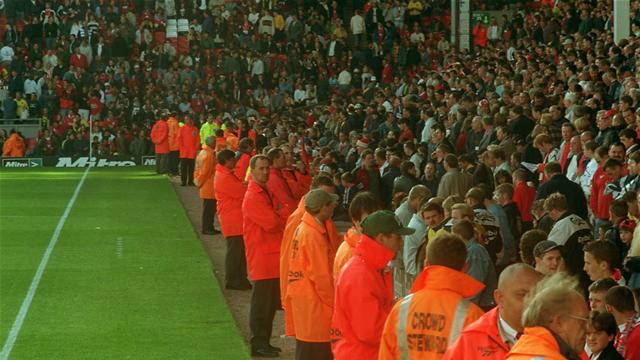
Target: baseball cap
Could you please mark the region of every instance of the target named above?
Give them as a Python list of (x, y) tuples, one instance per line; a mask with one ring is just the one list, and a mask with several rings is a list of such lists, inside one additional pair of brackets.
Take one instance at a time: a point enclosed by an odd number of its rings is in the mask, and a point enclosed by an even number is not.
[(316, 211), (320, 209), (327, 204), (332, 202), (337, 203), (339, 199), (338, 195), (329, 193), (321, 189), (315, 189), (308, 192), (305, 197), (304, 202), (306, 208), (312, 211)]
[(369, 215), (360, 223), (364, 234), (371, 237), (374, 237), (381, 233), (394, 233), (400, 235), (410, 235), (414, 233), (415, 229), (407, 227), (404, 227), (394, 213), (388, 210), (380, 210)]
[(561, 247), (562, 246), (552, 241), (546, 240), (537, 244), (534, 248), (533, 253), (534, 253), (534, 257), (540, 257), (547, 253), (548, 252)]
[(621, 221), (619, 225), (619, 230), (621, 231), (625, 231), (634, 232), (636, 226), (636, 222), (632, 220), (628, 219), (624, 219), (626, 220)]

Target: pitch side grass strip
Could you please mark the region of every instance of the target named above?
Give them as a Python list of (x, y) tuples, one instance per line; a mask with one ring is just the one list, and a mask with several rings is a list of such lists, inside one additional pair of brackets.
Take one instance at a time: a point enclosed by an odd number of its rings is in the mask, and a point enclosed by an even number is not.
[(23, 325), (26, 316), (28, 312), (41, 280), (43, 273), (47, 266), (50, 257), (57, 242), (63, 227), (75, 202), (89, 172), (90, 167), (87, 167), (84, 172), (58, 223), (47, 248), (38, 267), (29, 287), (27, 294), (21, 306), (17, 316), (12, 326), (6, 341), (0, 354), (0, 360), (4, 360), (8, 359), (17, 338)]

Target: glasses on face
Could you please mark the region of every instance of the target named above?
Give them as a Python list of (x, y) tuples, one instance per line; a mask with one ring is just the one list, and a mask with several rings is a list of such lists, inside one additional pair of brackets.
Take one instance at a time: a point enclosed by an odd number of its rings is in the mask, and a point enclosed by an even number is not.
[(573, 315), (567, 315), (571, 318), (582, 321), (586, 323), (590, 320), (587, 318), (582, 317)]

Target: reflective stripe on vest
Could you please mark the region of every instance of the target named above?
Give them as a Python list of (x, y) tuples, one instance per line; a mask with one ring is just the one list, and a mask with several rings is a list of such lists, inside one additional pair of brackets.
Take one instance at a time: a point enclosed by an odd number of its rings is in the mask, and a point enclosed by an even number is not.
[[(406, 330), (410, 303), (414, 294), (410, 294), (403, 299), (400, 305), (398, 320), (396, 328), (397, 341), (399, 352), (399, 360), (410, 360), (408, 347), (407, 334)], [(462, 298), (457, 305), (452, 321), (448, 339), (448, 346), (450, 346), (459, 338), (465, 322), (470, 304), (470, 301)]]
[(455, 311), (449, 335), (448, 342), (448, 346), (451, 346), (459, 337), (463, 328), (464, 324), (467, 314), (470, 303), (470, 301), (465, 299), (461, 299), (458, 304)]
[(396, 332), (397, 336), (397, 340), (399, 351), (399, 360), (409, 360), (408, 344), (407, 339), (406, 329), (408, 317), (408, 312), (410, 303), (412, 298), (414, 294), (410, 294), (403, 299), (401, 303), (400, 308)]

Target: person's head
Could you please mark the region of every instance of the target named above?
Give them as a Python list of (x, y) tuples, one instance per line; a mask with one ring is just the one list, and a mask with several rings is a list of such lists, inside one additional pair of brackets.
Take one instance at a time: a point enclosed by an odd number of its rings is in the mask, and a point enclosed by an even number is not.
[(427, 226), (430, 228), (434, 228), (438, 226), (444, 219), (444, 209), (438, 202), (428, 201), (422, 205), (419, 211)]
[(549, 178), (557, 174), (561, 174), (562, 172), (562, 168), (560, 163), (558, 162), (552, 161), (554, 162), (550, 162), (545, 165), (544, 170), (545, 175)]
[(555, 222), (568, 210), (568, 206), (566, 197), (562, 194), (558, 193), (553, 193), (546, 198), (544, 202), (544, 209)]
[(474, 225), (471, 221), (464, 219), (456, 222), (452, 227), (451, 231), (452, 233), (460, 236), (465, 242), (469, 241), (474, 237), (475, 231)]
[(535, 260), (535, 269), (544, 275), (551, 275), (560, 270), (563, 260), (561, 252), (561, 246), (552, 241), (545, 240), (539, 243), (535, 246), (533, 251)]
[(636, 226), (636, 222), (632, 220), (628, 219), (623, 219), (620, 223), (618, 227), (621, 241), (626, 245), (630, 247), (633, 239), (633, 234), (635, 230)]
[(542, 278), (541, 274), (535, 271), (531, 266), (521, 263), (516, 263), (507, 267), (502, 271), (498, 280), (498, 285), (496, 290), (494, 290), (494, 298), (499, 310), (501, 317), (513, 328), (518, 331), (522, 331), (522, 315), (524, 307), (524, 300), (530, 291), (538, 282)]
[(605, 309), (614, 316), (618, 325), (624, 324), (635, 312), (635, 300), (634, 295), (631, 289), (625, 286), (616, 285), (608, 290), (605, 296)]
[(217, 163), (225, 167), (230, 170), (233, 170), (235, 166), (236, 161), (234, 152), (230, 150), (226, 149), (219, 151), (216, 155)]
[(418, 211), (421, 204), (432, 195), (428, 187), (421, 185), (414, 185), (409, 192), (408, 198), (409, 206), (413, 211)]
[(622, 176), (623, 166), (622, 162), (620, 160), (611, 157), (604, 162), (603, 167), (603, 168), (605, 172), (611, 179), (616, 180), (617, 180)]
[(270, 168), (270, 161), (268, 157), (263, 155), (256, 155), (251, 158), (250, 163), (250, 168), (251, 174), (253, 181), (259, 185), (264, 187), (268, 181)]
[(538, 244), (547, 240), (547, 233), (542, 230), (536, 229), (526, 231), (521, 237), (520, 242), (520, 256), (523, 262), (533, 266), (536, 262), (534, 254), (534, 250), (537, 245)]
[(332, 178), (328, 175), (324, 173), (317, 174), (313, 177), (310, 185), (310, 189), (322, 189), (327, 192), (332, 194), (336, 194), (336, 186)]
[(615, 224), (617, 224), (621, 220), (627, 217), (628, 213), (628, 206), (626, 201), (622, 199), (613, 200), (609, 206), (609, 220)]
[(463, 240), (458, 235), (452, 234), (442, 234), (429, 241), (426, 252), (426, 262), (427, 266), (443, 266), (458, 271), (463, 271), (466, 262), (467, 252), (466, 246)]
[(574, 352), (581, 353), (584, 349), (587, 323), (589, 310), (586, 302), (580, 292), (577, 279), (563, 273), (559, 272), (540, 281), (525, 300), (525, 308), (523, 314), (523, 324), (524, 328), (537, 327), (545, 327), (551, 330), (565, 342)]
[(325, 222), (333, 217), (334, 210), (337, 204), (339, 199), (338, 195), (329, 193), (321, 189), (313, 189), (306, 194), (304, 198), (304, 204), (306, 211), (315, 217), (321, 222)]
[(514, 193), (514, 188), (512, 184), (508, 183), (503, 183), (496, 187), (494, 191), (494, 198), (497, 203), (502, 206), (506, 205), (512, 202), (513, 197)]
[(370, 169), (374, 167), (376, 163), (375, 164), (375, 159), (373, 151), (369, 149), (362, 151), (361, 155), (363, 167), (367, 169)]
[(397, 218), (394, 213), (388, 210), (378, 210), (365, 218), (361, 223), (362, 233), (378, 242), (395, 254), (403, 245), (402, 235), (410, 235), (414, 233), (414, 229), (403, 226)]
[(617, 142), (610, 145), (608, 150), (608, 154), (609, 158), (619, 160), (617, 161), (623, 162), (625, 158), (625, 148), (623, 144), (619, 142)]
[(486, 197), (486, 195), (483, 189), (479, 187), (474, 187), (470, 189), (469, 189), (465, 195), (465, 203), (472, 207), (480, 204), (481, 205), (483, 204)]
[(279, 148), (274, 148), (270, 150), (269, 150), (267, 154), (267, 156), (271, 162), (272, 166), (273, 167), (277, 169), (282, 169), (286, 167), (286, 157), (283, 150)]
[(417, 174), (416, 170), (415, 165), (413, 162), (406, 160), (401, 162), (400, 168), (401, 174), (407, 176), (415, 177)]
[(609, 241), (591, 241), (584, 246), (584, 270), (592, 281), (594, 281), (605, 278), (611, 277), (618, 262), (619, 253), (616, 245)]
[(590, 313), (586, 336), (586, 344), (591, 352), (596, 355), (600, 354), (613, 340), (618, 331), (618, 327), (615, 319), (613, 315), (605, 311), (593, 311)]
[(616, 281), (611, 278), (605, 278), (598, 280), (594, 281), (588, 288), (589, 296), (588, 294), (589, 305), (591, 310), (600, 311), (606, 311), (605, 306), (605, 297), (609, 289), (613, 287), (618, 285)]
[(457, 157), (453, 154), (447, 154), (444, 158), (444, 164), (445, 168), (447, 171), (451, 169), (458, 169), (458, 165), (459, 166)]
[(216, 137), (210, 136), (205, 139), (205, 145), (212, 149), (215, 149), (215, 145), (216, 141), (215, 138)]
[(238, 144), (238, 149), (240, 152), (250, 154), (254, 147), (253, 139), (246, 137), (241, 139)]
[(351, 202), (348, 209), (350, 218), (352, 222), (356, 229), (362, 232), (361, 223), (369, 214), (371, 214), (376, 211), (382, 209), (378, 200), (371, 192), (365, 191), (366, 192), (361, 192), (356, 195)]
[(460, 220), (465, 219), (473, 222), (475, 216), (472, 207), (464, 203), (459, 203), (452, 206), (451, 211), (451, 217), (454, 224)]

